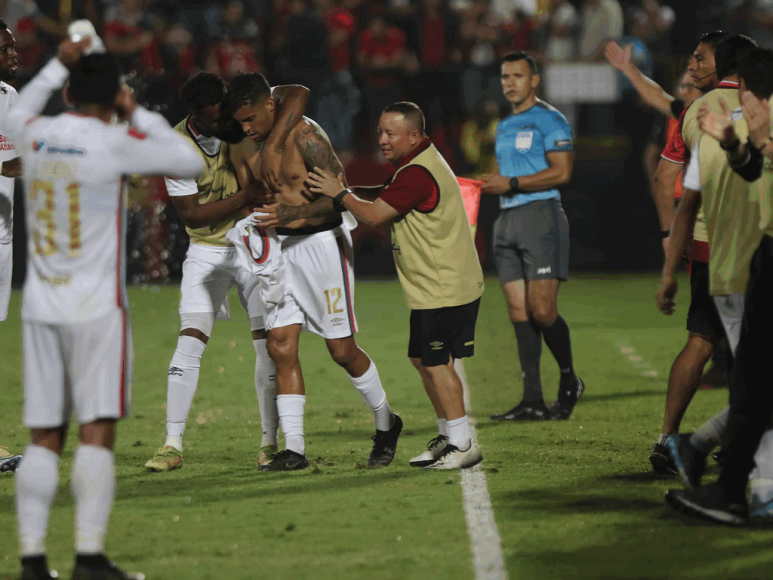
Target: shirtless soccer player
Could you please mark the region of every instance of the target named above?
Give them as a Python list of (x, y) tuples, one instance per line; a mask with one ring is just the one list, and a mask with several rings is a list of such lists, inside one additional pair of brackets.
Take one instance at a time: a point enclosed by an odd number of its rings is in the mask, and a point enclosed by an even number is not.
[[(333, 210), (330, 199), (310, 193), (305, 182), (309, 171), (316, 165), (336, 175), (344, 172), (326, 134), (314, 121), (304, 117), (290, 133), (284, 144), (275, 203), (265, 208), (271, 216), (261, 223), (262, 227), (275, 227), (282, 241), (282, 250), (290, 291), (278, 306), (277, 320), (268, 331), (268, 353), (276, 364), (277, 409), (287, 448), (261, 470), (282, 471), (302, 469), (308, 466), (304, 445), (303, 416), (305, 401), (305, 387), (298, 354), (299, 336), (303, 325), (325, 340), (332, 359), (346, 370), (352, 383), (375, 414), (376, 433), (369, 461), (369, 466), (385, 466), (392, 462), (403, 421), (391, 411), (375, 365), (353, 339), (357, 328), (354, 311), (354, 279), (351, 238), (341, 215)], [(233, 159), (240, 180), (263, 181), (266, 161), (267, 139), (276, 124), (276, 107), (268, 82), (261, 74), (247, 74), (235, 77), (228, 86), (229, 105), (248, 138)]]
[[(230, 144), (240, 142), (245, 136), (225, 107), (225, 82), (212, 73), (200, 73), (188, 81), (182, 90), (182, 98), (191, 114), (175, 127), (196, 149), (208, 170), (197, 179), (166, 179), (167, 187), (171, 199), (186, 226), (190, 239), (190, 246), (183, 264), (180, 305), (181, 331), (168, 371), (167, 394), (167, 437), (164, 445), (145, 465), (149, 471), (168, 471), (182, 467), (183, 459), (182, 435), (198, 383), (201, 359), (212, 332), (216, 317), (223, 309), (228, 316), (227, 296), (232, 286), (237, 288), (240, 302), (248, 314), (256, 358), (255, 383), (260, 410), (263, 436), (257, 465), (269, 462), (277, 452), (277, 433), (278, 425), (274, 388), (275, 371), (273, 362), (267, 354), (262, 305), (257, 288), (239, 265), (233, 245), (224, 236), (242, 216), (240, 212), (260, 201), (251, 189), (239, 186), (230, 158)], [(283, 118), (292, 122), (277, 125), (286, 129), (282, 140), (301, 116), (308, 97), (308, 90), (301, 86), (276, 87), (274, 97), (285, 102), (282, 108)]]

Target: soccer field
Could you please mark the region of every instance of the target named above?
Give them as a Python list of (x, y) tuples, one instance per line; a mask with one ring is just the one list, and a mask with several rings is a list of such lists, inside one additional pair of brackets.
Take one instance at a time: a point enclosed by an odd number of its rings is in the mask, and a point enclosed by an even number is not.
[[(393, 465), (377, 470), (365, 468), (374, 430), (372, 416), (342, 371), (330, 360), (321, 338), (302, 336), (301, 356), (307, 388), (306, 449), (313, 466), (298, 473), (259, 473), (255, 467), (261, 434), (253, 381), (254, 357), (248, 325), (234, 295), (231, 300), (232, 320), (218, 322), (202, 363), (200, 383), (186, 432), (184, 469), (168, 473), (147, 473), (142, 465), (163, 442), (167, 370), (179, 330), (177, 287), (130, 288), (135, 354), (132, 416), (119, 425), (116, 458), (118, 485), (105, 552), (123, 568), (145, 572), (148, 579), (473, 579), (475, 573), (458, 472), (431, 472), (407, 466), (436, 433), (435, 414), (407, 357), (408, 311), (397, 281), (359, 281), (357, 286), (358, 342), (377, 363), (392, 408), (404, 418), (405, 426)], [(586, 393), (569, 421), (520, 424), (490, 422), (487, 416), (512, 408), (520, 399), (522, 388), (514, 335), (496, 279), (488, 279), (477, 326), (476, 357), (464, 361), (486, 478), (508, 578), (773, 578), (773, 531), (721, 528), (674, 512), (663, 502), (664, 491), (678, 482), (653, 478), (647, 457), (660, 430), (668, 369), (686, 337), (684, 326), (689, 287), (682, 275), (676, 316), (664, 317), (654, 307), (654, 275), (580, 276), (562, 287), (559, 308), (571, 327), (576, 369), (587, 385)], [(0, 443), (21, 452), (29, 438), (22, 425), (21, 356), (18, 293), (12, 298), (10, 319), (0, 325), (2, 358)], [(61, 463), (59, 493), (51, 515), (47, 545), (50, 566), (68, 579), (73, 559), (73, 502), (68, 488), (75, 440), (70, 438)], [(0, 475), (0, 579), (15, 578), (19, 571), (12, 475)], [(692, 430), (727, 403), (727, 390), (699, 391), (683, 423), (683, 431)], [(548, 400), (555, 398), (559, 372), (546, 346), (543, 350), (543, 386)]]

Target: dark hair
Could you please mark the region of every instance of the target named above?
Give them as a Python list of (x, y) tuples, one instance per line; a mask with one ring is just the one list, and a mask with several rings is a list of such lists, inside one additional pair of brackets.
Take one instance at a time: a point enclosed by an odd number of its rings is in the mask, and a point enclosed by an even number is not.
[(69, 81), (69, 91), (71, 99), (77, 104), (112, 105), (119, 90), (122, 75), (120, 67), (115, 57), (108, 53), (84, 55), (72, 69)]
[(747, 89), (760, 98), (770, 98), (773, 93), (773, 51), (766, 49), (757, 48), (743, 54), (738, 61), (738, 75), (743, 78)]
[(181, 90), (181, 97), (187, 108), (190, 113), (200, 112), (204, 108), (222, 103), (225, 99), (226, 88), (224, 80), (214, 73), (200, 72), (187, 81)]
[(252, 105), (267, 97), (271, 97), (271, 88), (266, 78), (260, 73), (239, 74), (231, 80), (227, 89), (229, 106), (231, 111), (235, 112), (242, 107), (246, 105)]
[(715, 58), (717, 78), (721, 80), (733, 74), (737, 73), (739, 59), (746, 53), (756, 48), (757, 44), (750, 38), (744, 35), (734, 34), (724, 39), (717, 44), (715, 51)]
[(402, 114), (409, 123), (422, 134), (424, 134), (426, 129), (425, 118), (423, 113), (419, 106), (414, 103), (406, 101), (401, 101), (390, 104), (383, 109), (383, 113), (395, 113)]
[(536, 60), (533, 56), (522, 51), (516, 51), (507, 54), (502, 57), (502, 63), (509, 62), (516, 62), (522, 60), (526, 60), (532, 73), (537, 74), (538, 72)]
[(2, 19), (0, 19), (0, 30), (6, 30), (10, 32), (10, 30), (6, 22)]
[(732, 34), (730, 31), (720, 29), (704, 33), (699, 36), (698, 43), (703, 43), (711, 45), (713, 49), (716, 49), (717, 44), (722, 40)]

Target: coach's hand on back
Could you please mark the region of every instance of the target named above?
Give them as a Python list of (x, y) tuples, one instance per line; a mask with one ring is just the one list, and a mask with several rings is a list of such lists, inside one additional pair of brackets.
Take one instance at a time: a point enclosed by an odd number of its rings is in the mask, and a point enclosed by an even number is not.
[(75, 42), (69, 39), (64, 40), (59, 46), (57, 56), (59, 61), (68, 68), (72, 68), (80, 59), (83, 55), (85, 51), (89, 46), (91, 42), (91, 38), (87, 37)]

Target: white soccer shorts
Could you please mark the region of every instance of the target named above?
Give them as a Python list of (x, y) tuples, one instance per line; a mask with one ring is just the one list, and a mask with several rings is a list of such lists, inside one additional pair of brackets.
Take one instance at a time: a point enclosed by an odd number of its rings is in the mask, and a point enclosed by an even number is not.
[(257, 285), (257, 280), (244, 268), (240, 265), (236, 249), (232, 247), (224, 248), (206, 246), (199, 244), (191, 244), (183, 264), (183, 272), (179, 310), (179, 314), (219, 313), (224, 304), (227, 313), (227, 299), (229, 291), (236, 285), (240, 302), (252, 322), (252, 330), (259, 330), (263, 328), (264, 309)]
[(351, 236), (344, 226), (334, 230), (299, 236), (282, 236), (282, 255), (285, 261), (286, 279), (289, 289), (279, 306), (275, 323), (271, 327), (278, 328), (301, 323), (310, 331), (327, 339), (345, 338), (356, 333), (357, 327), (354, 309), (354, 274)]
[(11, 289), (13, 262), (13, 254), (12, 243), (0, 244), (0, 321), (6, 320), (8, 315), (8, 310), (11, 293)]
[(24, 393), (24, 425), (29, 428), (54, 428), (68, 423), (73, 411), (79, 424), (86, 424), (99, 419), (111, 418), (118, 419), (128, 415), (131, 399), (132, 348), (129, 313), (117, 309), (106, 316), (82, 323), (50, 324), (28, 321), (22, 322)]

